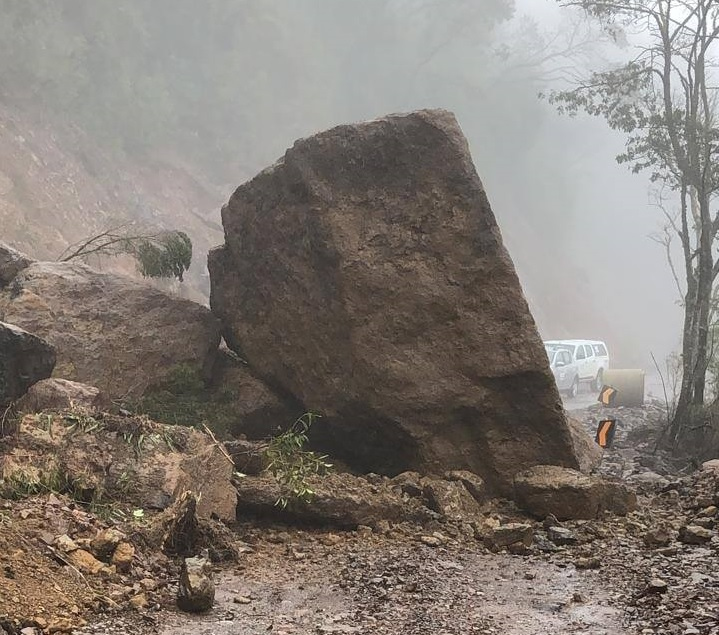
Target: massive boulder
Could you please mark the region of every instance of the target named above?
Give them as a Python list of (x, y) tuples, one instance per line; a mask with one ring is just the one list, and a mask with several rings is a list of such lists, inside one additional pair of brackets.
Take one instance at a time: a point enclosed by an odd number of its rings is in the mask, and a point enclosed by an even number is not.
[(51, 376), (55, 362), (55, 351), (46, 341), (13, 325), (0, 322), (0, 416), (2, 416), (2, 408), (11, 402), (20, 397), (36, 382)]
[(490, 485), (509, 492), (513, 473), (541, 462), (578, 467), (566, 420), (537, 330), (462, 133), (454, 117), (446, 111), (424, 111), (340, 127), (297, 142), (280, 161), (237, 189), (222, 212), (226, 244), (210, 252), (211, 308), (222, 320), (226, 341), (265, 380), (287, 391), (310, 409), (325, 415), (316, 426), (316, 442), (357, 469), (393, 474), (409, 469), (441, 474), (450, 469), (467, 469), (481, 475)]
[(16, 275), (11, 285), (0, 291), (0, 318), (13, 323), (44, 338), (55, 347), (57, 354), (56, 376), (93, 385), (114, 397), (141, 393), (149, 386), (161, 380), (179, 365), (186, 364), (198, 367), (209, 373), (215, 357), (220, 337), (217, 321), (208, 309), (190, 301), (171, 296), (145, 283), (121, 276), (96, 271), (83, 264), (36, 262), (28, 265)]

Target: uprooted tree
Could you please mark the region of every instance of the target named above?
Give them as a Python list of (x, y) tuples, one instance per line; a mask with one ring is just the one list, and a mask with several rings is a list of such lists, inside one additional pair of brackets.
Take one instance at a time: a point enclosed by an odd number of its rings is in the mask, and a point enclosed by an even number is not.
[(553, 93), (549, 99), (564, 113), (575, 114), (579, 111), (604, 118), (610, 127), (627, 135), (625, 150), (616, 160), (630, 166), (634, 172), (648, 171), (652, 181), (670, 193), (679, 211), (666, 213), (667, 227), (678, 237), (683, 258), (684, 282), (682, 286), (684, 314), (681, 387), (669, 429), (670, 438), (675, 444), (701, 411), (705, 400), (707, 370), (711, 353), (712, 292), (719, 270), (719, 260), (714, 255), (719, 227), (719, 212), (714, 207), (719, 185), (719, 129), (716, 121), (719, 108), (716, 94), (719, 27), (719, 0), (558, 0), (563, 7), (581, 7), (591, 20), (596, 20), (628, 55), (626, 62), (581, 78), (569, 89)]
[(166, 231), (155, 233), (135, 231), (132, 222), (110, 228), (70, 246), (60, 255), (59, 260), (65, 262), (76, 259), (86, 259), (90, 256), (113, 256), (128, 254), (134, 257), (137, 262), (140, 273), (147, 278), (176, 278), (182, 283), (184, 273), (189, 269), (192, 258), (192, 241), (183, 231)]

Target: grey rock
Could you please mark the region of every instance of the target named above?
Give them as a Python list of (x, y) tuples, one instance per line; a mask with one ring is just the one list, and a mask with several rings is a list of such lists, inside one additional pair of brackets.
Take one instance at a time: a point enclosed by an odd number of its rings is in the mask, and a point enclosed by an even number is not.
[(177, 600), (177, 604), (180, 609), (187, 612), (196, 613), (205, 612), (213, 607), (215, 596), (215, 588), (212, 576), (212, 569), (209, 558), (202, 557), (185, 558), (183, 562), (179, 584)]
[(20, 397), (35, 383), (50, 376), (55, 366), (56, 357), (54, 348), (43, 339), (12, 324), (0, 322), (0, 407), (4, 406)]

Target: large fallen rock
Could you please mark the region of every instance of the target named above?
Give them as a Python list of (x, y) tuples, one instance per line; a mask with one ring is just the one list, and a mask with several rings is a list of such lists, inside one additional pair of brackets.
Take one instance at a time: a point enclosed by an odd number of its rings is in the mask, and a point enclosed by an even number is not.
[(10, 284), (17, 274), (31, 264), (32, 260), (25, 255), (4, 243), (0, 242), (0, 288), (4, 287)]
[(400, 522), (404, 521), (421, 522), (431, 519), (433, 514), (417, 499), (404, 499), (387, 485), (373, 485), (365, 478), (345, 473), (333, 473), (322, 476), (310, 477), (308, 481), (315, 495), (307, 502), (289, 498), (289, 505), (284, 509), (277, 505), (278, 500), (286, 493), (275, 478), (269, 472), (259, 476), (241, 478), (236, 483), (238, 495), (238, 515), (245, 513), (259, 513), (263, 515), (280, 515), (290, 519), (298, 519), (323, 524), (352, 528), (362, 525), (374, 526), (381, 521)]
[(515, 500), (525, 511), (539, 518), (544, 518), (551, 515), (560, 520), (596, 518), (601, 512), (608, 511), (621, 515), (625, 515), (636, 508), (636, 495), (623, 484), (606, 481), (598, 477), (587, 476), (575, 470), (552, 465), (539, 465), (515, 475)]
[(185, 364), (200, 368), (209, 373), (215, 357), (220, 337), (217, 321), (206, 308), (187, 300), (171, 296), (145, 283), (120, 276), (96, 271), (83, 264), (35, 262), (27, 266), (15, 277), (11, 286), (0, 292), (0, 317), (44, 338), (55, 347), (57, 354), (56, 376), (97, 386), (112, 397), (140, 394), (149, 386), (167, 376), (177, 366)]
[(79, 499), (99, 503), (104, 501), (125, 502), (141, 509), (166, 509), (178, 495), (190, 490), (198, 496), (197, 514), (206, 518), (214, 515), (229, 522), (235, 519), (236, 495), (230, 480), (234, 470), (231, 463), (210, 437), (192, 428), (159, 424), (140, 417), (123, 417), (105, 414), (95, 416), (80, 407), (76, 408), (39, 417), (27, 415), (22, 418), (18, 432), (13, 438), (0, 440), (0, 496), (14, 496), (49, 490), (67, 492)]
[(211, 306), (222, 321), (226, 342), (264, 379), (295, 397), (309, 409), (325, 415), (316, 426), (315, 442), (359, 471), (395, 474), (411, 469), (440, 474), (452, 469), (467, 469), (482, 476), (490, 485), (508, 493), (515, 472), (541, 462), (578, 467), (565, 417), (542, 343), (460, 128), (450, 112), (424, 111), (333, 129), (295, 143), (282, 160), (237, 189), (222, 212), (226, 244), (210, 252)]
[(16, 403), (16, 409), (21, 412), (38, 413), (47, 410), (60, 410), (78, 406), (82, 408), (99, 412), (108, 409), (111, 403), (108, 397), (96, 387), (60, 378), (48, 378), (40, 381), (31, 386), (23, 397)]
[(11, 324), (0, 322), (0, 410), (21, 396), (36, 382), (50, 376), (53, 370), (56, 358), (54, 349), (43, 339)]

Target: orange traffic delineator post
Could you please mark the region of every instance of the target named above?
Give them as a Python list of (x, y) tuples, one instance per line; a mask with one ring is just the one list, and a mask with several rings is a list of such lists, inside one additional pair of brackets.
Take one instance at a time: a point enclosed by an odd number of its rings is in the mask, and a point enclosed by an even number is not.
[(598, 399), (599, 402), (606, 406), (612, 406), (616, 398), (618, 392), (613, 386), (604, 385), (601, 390)]
[(604, 449), (610, 448), (613, 442), (616, 431), (617, 420), (613, 418), (607, 418), (600, 420), (598, 425), (595, 440), (598, 445)]

